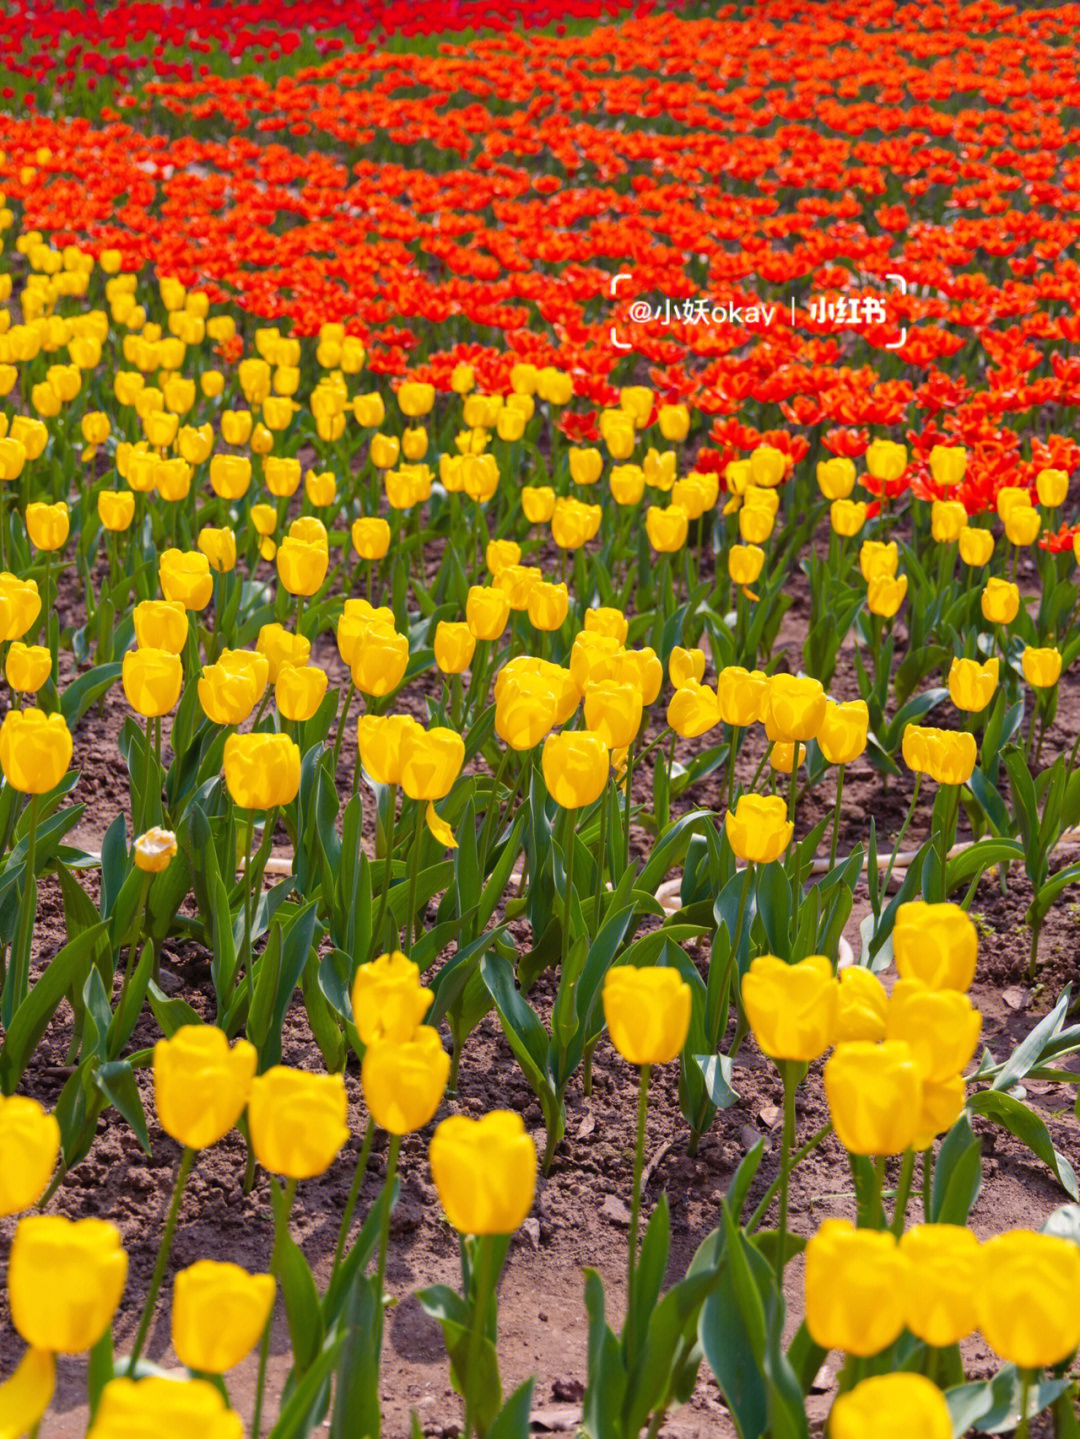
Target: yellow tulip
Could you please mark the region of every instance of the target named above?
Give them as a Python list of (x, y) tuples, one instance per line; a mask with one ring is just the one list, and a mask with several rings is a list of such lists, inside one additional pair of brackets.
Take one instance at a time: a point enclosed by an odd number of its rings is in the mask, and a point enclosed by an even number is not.
[(768, 677), (761, 671), (748, 671), (742, 666), (727, 666), (719, 672), (717, 680), (717, 694), (720, 716), (725, 723), (740, 728), (744, 728), (762, 719), (768, 711), (770, 684)]
[(883, 985), (870, 970), (858, 965), (851, 965), (838, 972), (839, 1002), (834, 1043), (839, 1044), (859, 1040), (877, 1042), (885, 1038), (888, 997)]
[(826, 717), (827, 699), (822, 686), (816, 679), (785, 674), (773, 675), (769, 684), (767, 706), (764, 716), (767, 735), (770, 740), (790, 743), (807, 742), (818, 734)]
[(469, 589), (466, 605), (466, 621), (473, 635), (478, 639), (488, 641), (500, 638), (509, 619), (510, 605), (507, 595), (501, 590), (494, 587), (473, 586)]
[(323, 546), (306, 542), (289, 535), (277, 549), (276, 562), (279, 579), (290, 594), (307, 597), (313, 596), (320, 588), (325, 580), (329, 562), (329, 551)]
[(173, 1347), (179, 1359), (188, 1369), (208, 1374), (223, 1374), (237, 1365), (256, 1347), (273, 1307), (276, 1294), (276, 1282), (271, 1274), (252, 1274), (234, 1263), (201, 1260), (177, 1273), (174, 1283), (171, 1325)]
[(1059, 508), (1067, 498), (1069, 481), (1067, 472), (1059, 469), (1047, 468), (1040, 471), (1036, 477), (1036, 487), (1039, 503), (1049, 509)]
[(128, 1260), (116, 1226), (94, 1217), (74, 1221), (58, 1215), (36, 1215), (19, 1221), (10, 1250), (8, 1281), (11, 1320), (18, 1333), (34, 1348), (72, 1355), (91, 1349), (109, 1328), (121, 1298), (127, 1278)]
[(534, 628), (542, 632), (549, 632), (559, 629), (565, 621), (569, 610), (569, 592), (565, 583), (540, 582), (529, 589), (527, 611), (530, 622)]
[(691, 991), (677, 969), (618, 965), (607, 970), (602, 994), (605, 1019), (613, 1045), (624, 1059), (635, 1065), (663, 1064), (677, 1058), (685, 1043), (691, 1016)]
[(520, 493), (522, 509), (529, 523), (533, 525), (550, 522), (554, 512), (556, 500), (554, 488), (547, 486), (524, 486)]
[(270, 1172), (298, 1181), (324, 1174), (348, 1139), (346, 1090), (341, 1074), (317, 1074), (277, 1065), (258, 1076), (252, 1082), (248, 1110), (248, 1123), (253, 1147), (259, 1163)]
[(124, 532), (131, 526), (134, 516), (134, 494), (129, 491), (115, 491), (103, 490), (98, 495), (97, 506), (99, 518), (104, 528), (113, 532)]
[(831, 1412), (829, 1424), (830, 1439), (910, 1439), (916, 1435), (921, 1439), (951, 1439), (953, 1428), (950, 1409), (942, 1391), (929, 1379), (917, 1373), (897, 1372), (864, 1379), (848, 1392), (838, 1395)]
[(699, 648), (689, 649), (676, 645), (669, 656), (668, 671), (672, 685), (677, 689), (691, 681), (700, 683), (703, 679), (706, 663), (705, 652)]
[(991, 1238), (982, 1248), (975, 1295), (979, 1327), (988, 1344), (1000, 1357), (1023, 1368), (1036, 1369), (1064, 1362), (1080, 1344), (1080, 1308), (1074, 1300), (1080, 1288), (1080, 1246), (1058, 1235), (1018, 1230)]
[[(408, 639), (381, 620), (370, 620), (360, 626), (352, 649), (350, 666), (353, 682), (362, 693), (377, 697), (388, 695), (402, 683), (409, 661)], [(345, 615), (339, 625), (339, 647), (342, 626), (348, 629), (351, 617)]]
[(364, 715), (358, 719), (357, 730), (359, 756), (362, 767), (375, 782), (386, 785), (399, 785), (401, 781), (401, 739), (405, 732), (414, 728), (421, 728), (416, 720), (407, 715), (378, 716)]
[(419, 967), (399, 951), (392, 951), (358, 967), (351, 991), (353, 1018), (362, 1043), (366, 1046), (382, 1040), (399, 1045), (411, 1039), (422, 1022), (434, 998), (433, 992), (421, 985)]
[(136, 867), (144, 873), (156, 874), (165, 871), (179, 850), (174, 832), (154, 826), (136, 838), (134, 844), (134, 859)]
[(134, 1439), (138, 1436), (161, 1435), (198, 1435), (200, 1439), (242, 1439), (244, 1431), (241, 1417), (228, 1407), (224, 1398), (208, 1380), (194, 1379), (183, 1382), (160, 1376), (153, 1376), (136, 1381), (125, 1378), (113, 1379), (104, 1386), (97, 1413), (86, 1439)]
[(856, 482), (856, 470), (853, 461), (847, 457), (835, 456), (817, 463), (816, 476), (818, 485), (823, 497), (831, 501), (846, 499), (850, 496)]
[(476, 639), (467, 623), (441, 621), (437, 624), (433, 647), (436, 663), (443, 674), (461, 674), (469, 667), (475, 651)]
[(905, 445), (878, 438), (869, 443), (865, 456), (865, 461), (868, 472), (878, 481), (893, 482), (900, 478), (907, 466), (907, 451)]
[(161, 650), (177, 655), (182, 652), (189, 633), (189, 622), (184, 604), (177, 600), (147, 600), (135, 605), (133, 618), (136, 640), (139, 647)]
[(597, 607), (584, 611), (584, 632), (598, 634), (614, 639), (621, 645), (625, 642), (628, 632), (628, 621), (623, 611), (610, 607)]
[(51, 672), (53, 659), (51, 651), (44, 646), (29, 646), (20, 641), (15, 641), (9, 646), (5, 664), (5, 675), (12, 690), (22, 693), (37, 693), (47, 681)]
[(778, 859), (790, 843), (793, 833), (793, 824), (787, 820), (787, 806), (780, 796), (764, 796), (744, 794), (738, 797), (735, 813), (728, 811), (725, 817), (725, 831), (732, 848), (737, 857), (747, 863), (771, 863)]
[(450, 791), (464, 762), (465, 746), (461, 736), (449, 728), (437, 727), (427, 730), (418, 725), (403, 730), (400, 739), (401, 785), (404, 792), (410, 799), (434, 802), (444, 798)]
[(664, 404), (659, 407), (657, 415), (657, 422), (665, 440), (671, 443), (678, 443), (685, 440), (689, 431), (690, 419), (689, 410), (685, 404)]
[(351, 530), (352, 545), (357, 555), (364, 560), (373, 561), (384, 558), (389, 549), (391, 537), (390, 524), (380, 517), (364, 517), (354, 521)]
[(55, 1357), (45, 1349), (31, 1348), (26, 1351), (10, 1378), (0, 1384), (0, 1434), (6, 1439), (16, 1439), (20, 1436), (35, 1431), (48, 1408), (55, 1390), (56, 1368)]
[(967, 524), (967, 512), (963, 504), (958, 501), (935, 500), (932, 505), (931, 516), (931, 530), (933, 539), (939, 543), (949, 543), (958, 541)]
[(949, 989), (966, 992), (974, 977), (977, 955), (977, 931), (969, 915), (956, 904), (931, 904), (918, 900), (901, 905), (897, 911), (893, 932), (893, 950), (898, 972), (903, 979), (918, 979), (931, 989)]
[(209, 475), (212, 488), (219, 497), (229, 500), (238, 500), (246, 494), (250, 486), (252, 473), (251, 461), (248, 457), (226, 454), (215, 454), (210, 462)]
[(862, 528), (867, 518), (867, 506), (865, 502), (846, 499), (837, 499), (830, 505), (830, 524), (835, 533), (843, 538), (854, 537)]
[(624, 748), (634, 742), (640, 730), (643, 710), (641, 693), (634, 685), (608, 680), (588, 685), (584, 698), (584, 711), (586, 728), (599, 735), (610, 749)]
[(497, 689), (494, 724), (497, 735), (509, 746), (518, 751), (532, 750), (550, 731), (557, 720), (557, 697), (548, 679), (540, 674), (521, 671), (515, 673), (504, 679)]
[(25, 516), (27, 531), (32, 544), (39, 550), (50, 552), (60, 549), (66, 543), (71, 527), (66, 503), (61, 501), (53, 504), (31, 503), (26, 507)]
[(681, 549), (686, 542), (688, 531), (688, 516), (682, 506), (672, 505), (665, 509), (650, 505), (645, 517), (646, 529), (650, 544), (659, 553), (673, 553)]
[(796, 964), (789, 964), (771, 954), (754, 958), (741, 984), (741, 994), (746, 1015), (762, 1052), (774, 1059), (808, 1061), (819, 1058), (833, 1042), (839, 1008), (839, 989), (830, 961), (823, 956), (812, 956)]
[(306, 637), (287, 631), (281, 624), (271, 623), (261, 627), (256, 643), (256, 650), (265, 657), (268, 665), (267, 680), (275, 684), (283, 666), (302, 668), (307, 666), (310, 657), (311, 643)]
[(251, 714), (259, 699), (259, 692), (254, 675), (246, 669), (230, 668), (217, 664), (204, 667), (197, 681), (199, 701), (205, 715), (215, 724), (225, 726), (236, 726), (243, 723)]
[(716, 695), (712, 689), (696, 680), (690, 679), (679, 686), (668, 705), (666, 719), (669, 726), (682, 738), (696, 738), (715, 727), (722, 721)]
[(826, 1349), (837, 1349), (861, 1358), (879, 1353), (898, 1338), (904, 1327), (911, 1271), (892, 1233), (858, 1229), (845, 1219), (826, 1219), (806, 1245), (804, 1286), (806, 1325), (815, 1343)]
[(433, 1118), (443, 1096), (450, 1069), (450, 1056), (445, 1050), (437, 1030), (421, 1024), (411, 1037), (405, 1040), (377, 1039), (369, 1044), (364, 1055), (361, 1077), (364, 1096), (369, 1112), (377, 1125), (391, 1134), (402, 1135), (423, 1128)]
[(988, 563), (993, 553), (995, 545), (994, 536), (990, 530), (974, 528), (969, 525), (960, 531), (959, 540), (959, 551), (962, 561), (970, 567), (981, 567)]
[(238, 1039), (230, 1050), (226, 1034), (215, 1026), (190, 1024), (180, 1027), (171, 1037), (159, 1040), (154, 1048), (153, 1067), (155, 1105), (162, 1128), (176, 1141), (196, 1151), (212, 1146), (234, 1127), (245, 1109), (257, 1065), (257, 1051), (246, 1039)]
[(608, 746), (600, 736), (587, 731), (563, 731), (546, 737), (542, 753), (542, 771), (549, 794), (561, 808), (574, 810), (594, 803), (603, 792), (610, 772), (610, 759)]
[(183, 678), (182, 668), (179, 656), (168, 651), (151, 648), (139, 648), (125, 652), (122, 668), (123, 687), (129, 703), (136, 712), (146, 717), (159, 717), (170, 712), (179, 699)]
[(896, 541), (885, 543), (867, 539), (860, 548), (860, 571), (867, 586), (876, 575), (883, 575), (895, 576), (897, 571), (899, 555)]
[(60, 1128), (54, 1115), (46, 1113), (37, 1101), (20, 1095), (0, 1098), (0, 1217), (9, 1216), (31, 1208), (43, 1195), (53, 1174), (59, 1153)]
[(954, 989), (932, 990), (915, 977), (897, 981), (891, 995), (886, 1018), (886, 1038), (905, 1042), (924, 1081), (932, 1083), (944, 1082), (962, 1071), (973, 1057), (981, 1030), (982, 1018), (964, 993)]
[(817, 736), (817, 742), (826, 761), (834, 765), (845, 765), (851, 763), (865, 752), (868, 737), (869, 713), (866, 701), (860, 700), (837, 703), (830, 700), (826, 707), (825, 716)]
[(994, 657), (982, 663), (972, 659), (953, 657), (948, 678), (948, 685), (952, 702), (957, 708), (970, 712), (979, 712), (991, 703), (998, 684), (999, 672), (999, 659)]
[(183, 551), (173, 548), (164, 551), (159, 557), (159, 578), (165, 599), (182, 602), (187, 610), (202, 611), (212, 598), (213, 584), (209, 561), (205, 555), (196, 551)]
[(992, 576), (988, 581), (981, 596), (981, 607), (984, 618), (991, 623), (1010, 625), (1019, 611), (1020, 597), (1018, 588), (1015, 584)]
[(1033, 688), (1051, 688), (1058, 682), (1062, 668), (1062, 654), (1056, 647), (1039, 648), (1028, 646), (1024, 650), (1021, 657), (1024, 676)]
[(536, 1148), (518, 1112), (494, 1111), (475, 1121), (463, 1115), (454, 1115), (440, 1122), (429, 1146), (429, 1161), (440, 1202), (452, 1227), (464, 1235), (511, 1234), (521, 1226), (531, 1210), (535, 1191), (537, 1164)]
[(951, 488), (961, 483), (965, 475), (967, 453), (965, 448), (961, 446), (933, 445), (929, 457), (929, 466), (934, 481), (944, 488)]
[(0, 726), (0, 768), (12, 789), (31, 795), (43, 795), (55, 788), (69, 768), (73, 751), (72, 738), (62, 714), (54, 713), (47, 716), (38, 708), (30, 708), (20, 711), (10, 709)]
[(901, 1236), (900, 1252), (909, 1261), (911, 1276), (906, 1321), (908, 1329), (925, 1343), (943, 1349), (969, 1337), (977, 1326), (976, 1290), (981, 1260), (979, 1241), (970, 1230), (958, 1224), (926, 1224), (915, 1226)]
[(905, 599), (908, 587), (908, 575), (897, 576), (876, 575), (869, 582), (867, 596), (867, 606), (871, 613), (886, 618), (894, 617)]
[(290, 804), (297, 794), (300, 777), (300, 749), (287, 735), (262, 733), (240, 734), (233, 733), (226, 741), (224, 752), (224, 772), (227, 788), (235, 804), (242, 808), (263, 810)]
[(320, 707), (327, 691), (328, 679), (326, 672), (317, 666), (307, 665), (300, 667), (286, 665), (280, 669), (275, 685), (275, 702), (280, 713), (287, 720), (299, 722), (311, 719)]
[(831, 1117), (842, 1144), (851, 1154), (884, 1155), (900, 1153), (911, 1147), (918, 1131), (923, 1082), (911, 1050), (903, 1041), (888, 1041), (878, 1044), (854, 1040), (838, 1045), (824, 1067), (824, 1083)]

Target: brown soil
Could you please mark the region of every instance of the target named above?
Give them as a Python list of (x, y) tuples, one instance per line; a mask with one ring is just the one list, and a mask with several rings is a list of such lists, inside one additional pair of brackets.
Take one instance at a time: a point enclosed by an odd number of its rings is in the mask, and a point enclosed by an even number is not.
[[(500, 1292), (499, 1351), (506, 1388), (534, 1373), (538, 1429), (573, 1428), (585, 1376), (586, 1327), (581, 1267), (600, 1270), (614, 1314), (621, 1314), (637, 1077), (604, 1040), (595, 1054), (593, 1096), (583, 1096), (579, 1074), (570, 1084), (567, 1134), (550, 1175), (539, 1183), (534, 1215), (511, 1249)], [(428, 1435), (456, 1434), (461, 1408), (450, 1387), (440, 1331), (410, 1295), (424, 1284), (459, 1281), (457, 1241), (442, 1217), (425, 1158), (430, 1131), (406, 1138), (402, 1151), (402, 1195), (393, 1220), (387, 1284), (396, 1301), (388, 1320), (382, 1376), (386, 1436), (405, 1436), (415, 1408)], [(655, 1075), (648, 1132), (649, 1207), (666, 1191), (672, 1212), (672, 1278), (681, 1272), (696, 1246), (720, 1221), (720, 1201), (743, 1154), (761, 1137), (768, 1147), (751, 1198), (759, 1197), (776, 1172), (782, 1092), (776, 1072), (749, 1041), (741, 1050), (733, 1079), (740, 1103), (719, 1116), (694, 1160), (686, 1156), (686, 1126), (678, 1107), (676, 1065)], [(152, 1157), (148, 1159), (116, 1110), (102, 1115), (95, 1147), (48, 1205), (56, 1213), (109, 1218), (120, 1227), (132, 1266), (116, 1329), (119, 1354), (129, 1348), (152, 1266), (180, 1150), (155, 1126), (149, 1074), (138, 1078), (150, 1122)], [(982, 933), (979, 975), (971, 995), (984, 1017), (983, 1040), (1000, 1060), (1078, 976), (1073, 890), (1066, 891), (1043, 930), (1041, 982), (1027, 988), (1026, 882), (1014, 875), (1005, 896), (992, 875), (982, 883), (972, 907)], [(226, 1257), (258, 1270), (269, 1263), (271, 1232), (268, 1182), (262, 1176), (247, 1198), (240, 1192), (246, 1152), (236, 1133), (200, 1158), (188, 1191), (173, 1251), (171, 1273), (203, 1257)], [(1067, 1197), (1033, 1155), (1001, 1131), (976, 1119), (983, 1146), (985, 1182), (973, 1223), (982, 1236), (1015, 1226), (1037, 1227)], [(74, 798), (88, 805), (76, 839), (94, 849), (117, 810), (127, 809), (127, 777), (114, 741), (128, 709), (118, 686), (106, 700), (104, 715), (88, 714), (76, 734), (76, 761), (83, 774)], [(500, 1105), (518, 1108), (543, 1149), (542, 1115), (492, 1015), (467, 1043), (459, 1095), (440, 1110), (478, 1114)], [(300, 1185), (292, 1229), (320, 1279), (325, 1282), (366, 1116), (355, 1065), (346, 1072), (354, 1139), (325, 1177)], [(851, 1213), (851, 1180), (843, 1149), (831, 1139), (795, 1173), (792, 1198), (792, 1226), (807, 1235), (829, 1214)], [(865, 839), (869, 814), (876, 817), (883, 851), (898, 827), (911, 792), (902, 778), (884, 794), (877, 774), (861, 763), (847, 776), (840, 850)], [(71, 1016), (65, 1004), (44, 1037), (21, 1089), (51, 1107), (61, 1090)], [(165, 945), (162, 984), (203, 1012), (213, 1013), (206, 953), (186, 942)], [(44, 1439), (73, 1439), (85, 1432), (85, 1360), (61, 1359), (57, 1401), (41, 1432)], [(1080, 1136), (1070, 1086), (1030, 1083), (1027, 1091), (1061, 1152), (1080, 1164)], [(693, 1398), (663, 1429), (672, 1436), (726, 1436), (734, 1433), (705, 1366)], [(64, 942), (63, 912), (54, 880), (42, 883), (35, 937), (35, 975)], [(284, 1062), (322, 1068), (301, 1003), (286, 1017)], [(1065, 678), (1057, 722), (1044, 751), (1051, 757), (1072, 734), (1080, 717), (1080, 682)], [(149, 1359), (169, 1368), (168, 1283), (147, 1349)], [(812, 1080), (804, 1091), (799, 1134), (813, 1133), (827, 1114), (821, 1087)], [(279, 1309), (270, 1373), (272, 1394), (279, 1392), (289, 1366), (287, 1331)], [(800, 807), (800, 831), (832, 808), (832, 781), (828, 778)], [(675, 807), (722, 807), (721, 780), (713, 775)], [(249, 1359), (229, 1382), (238, 1408), (249, 1414), (255, 1363)], [(5, 1296), (0, 1299), (0, 1347), (6, 1374), (22, 1344), (10, 1332)], [(386, 1152), (377, 1147), (363, 1188), (361, 1215), (378, 1193)], [(984, 1344), (969, 1345), (969, 1376), (984, 1376), (997, 1367)], [(324, 638), (313, 657), (339, 679), (342, 670), (331, 641)], [(147, 1011), (132, 1041), (132, 1050), (153, 1044), (157, 1027)], [(788, 1268), (789, 1310), (801, 1308), (801, 1266)], [(347, 742), (338, 775), (343, 791), (352, 783), (354, 744)], [(532, 999), (544, 1013), (554, 997), (551, 976), (542, 977)], [(861, 887), (847, 935), (858, 952), (858, 921), (868, 910)], [(917, 845), (929, 823), (929, 801), (918, 810), (910, 834)], [(831, 1398), (828, 1387), (810, 1399), (814, 1420), (822, 1421)], [(0, 1221), (0, 1262), (5, 1259), (15, 1221)], [(648, 852), (649, 834), (635, 829), (634, 851)], [(61, 623), (68, 622), (75, 596), (62, 594)], [(96, 873), (80, 876), (96, 898)], [(410, 703), (438, 682), (429, 676)], [(708, 952), (687, 948), (702, 967)], [(742, 760), (755, 765), (760, 748)]]

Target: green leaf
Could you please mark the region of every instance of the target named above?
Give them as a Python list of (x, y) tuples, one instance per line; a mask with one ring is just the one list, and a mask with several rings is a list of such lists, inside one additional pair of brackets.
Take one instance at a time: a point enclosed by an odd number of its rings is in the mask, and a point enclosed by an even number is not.
[(929, 1217), (931, 1223), (965, 1225), (980, 1191), (982, 1180), (981, 1157), (981, 1141), (974, 1136), (968, 1116), (964, 1113), (953, 1125), (942, 1143), (934, 1170)]
[(81, 990), (85, 975), (106, 942), (108, 925), (102, 921), (91, 929), (85, 930), (63, 948), (47, 966), (41, 977), (14, 1014), (0, 1050), (0, 1090), (5, 1096), (13, 1093), (53, 1014), (68, 990), (75, 984)]
[(148, 1156), (152, 1153), (148, 1132), (145, 1112), (130, 1063), (126, 1059), (99, 1064), (94, 1072), (94, 1083), (101, 1092), (120, 1113), (131, 1127), (141, 1147)]
[(1073, 1200), (1080, 1199), (1076, 1174), (1071, 1164), (1054, 1146), (1045, 1123), (1022, 1102), (1010, 1095), (994, 1090), (983, 1090), (968, 1098), (967, 1107), (970, 1112), (983, 1115), (999, 1123), (1024, 1144), (1049, 1168)]
[(152, 1011), (165, 1037), (170, 1038), (184, 1025), (198, 1025), (203, 1023), (202, 1017), (183, 999), (167, 997), (152, 979), (148, 985), (147, 991)]
[[(1004, 1433), (1014, 1431), (1021, 1419), (1022, 1385), (1020, 1373), (1015, 1365), (1006, 1363), (992, 1380), (965, 1384), (946, 1390), (945, 1397), (952, 1419), (954, 1435), (961, 1436), (972, 1429), (982, 1433)], [(1068, 1388), (1069, 1380), (1058, 1379), (1032, 1384), (1028, 1404), (1028, 1418), (1034, 1417), (1052, 1404)]]

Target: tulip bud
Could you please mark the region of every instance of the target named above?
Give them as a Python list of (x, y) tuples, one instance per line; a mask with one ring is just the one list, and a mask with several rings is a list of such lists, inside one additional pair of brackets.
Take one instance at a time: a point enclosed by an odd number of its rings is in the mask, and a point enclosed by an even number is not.
[(714, 728), (722, 721), (715, 692), (695, 679), (688, 679), (677, 689), (668, 706), (666, 718), (669, 726), (682, 738), (696, 738)]
[(549, 522), (554, 512), (556, 499), (554, 488), (547, 486), (524, 486), (520, 493), (522, 509), (529, 523), (533, 525)]
[(303, 722), (312, 718), (318, 710), (326, 694), (328, 683), (327, 673), (317, 666), (307, 665), (302, 666), (284, 665), (279, 671), (275, 686), (275, 703), (280, 713), (285, 719), (296, 722)]
[(900, 478), (907, 466), (907, 451), (904, 445), (883, 439), (877, 438), (870, 443), (865, 454), (866, 467), (871, 476), (881, 482), (894, 482)]
[(134, 516), (134, 494), (129, 491), (117, 491), (101, 490), (98, 495), (97, 506), (99, 518), (104, 528), (112, 532), (124, 532), (131, 526)]
[(959, 534), (959, 554), (964, 563), (970, 567), (982, 567), (990, 561), (995, 545), (994, 536), (990, 530), (974, 528), (968, 525)]
[(743, 729), (761, 720), (768, 711), (770, 684), (768, 677), (761, 671), (747, 671), (743, 666), (726, 666), (717, 677), (717, 698), (721, 718), (725, 723)]
[(686, 542), (688, 531), (688, 516), (682, 506), (672, 505), (665, 510), (651, 505), (646, 513), (646, 529), (650, 544), (659, 553), (673, 553), (681, 549)]
[(34, 503), (27, 505), (25, 513), (26, 528), (31, 542), (38, 550), (53, 552), (63, 547), (69, 535), (70, 525), (67, 504), (61, 501), (54, 504)]
[(1059, 508), (1064, 502), (1068, 493), (1069, 480), (1066, 471), (1046, 467), (1036, 475), (1036, 486), (1039, 503), (1049, 509)]
[(631, 684), (608, 680), (588, 685), (584, 696), (586, 728), (598, 734), (610, 749), (628, 747), (636, 738), (641, 726), (643, 708), (641, 692)]
[(977, 932), (969, 915), (956, 904), (929, 904), (919, 900), (901, 905), (897, 911), (893, 932), (893, 948), (897, 969), (901, 977), (919, 979), (931, 989), (952, 989), (964, 992), (969, 988), (974, 976), (977, 956)]
[(364, 517), (354, 521), (351, 531), (351, 537), (354, 550), (361, 559), (373, 561), (384, 558), (389, 549), (391, 534), (389, 523), (384, 519), (377, 517)]
[(850, 496), (856, 482), (856, 470), (853, 461), (846, 457), (837, 456), (818, 462), (816, 472), (817, 482), (823, 497), (831, 501), (846, 499)]
[(164, 551), (159, 558), (159, 578), (165, 599), (182, 602), (186, 610), (202, 611), (210, 601), (213, 591), (213, 583), (209, 561), (205, 555), (196, 551), (183, 551), (174, 548)]
[(477, 639), (489, 641), (500, 638), (505, 629), (510, 613), (509, 599), (503, 591), (494, 587), (472, 586), (469, 591), (466, 604), (466, 620), (471, 631)]
[(839, 499), (834, 501), (830, 507), (830, 524), (835, 533), (843, 538), (850, 538), (859, 533), (865, 523), (867, 515), (867, 506), (865, 502), (846, 499)]
[(860, 548), (860, 571), (867, 586), (876, 575), (884, 574), (895, 577), (898, 565), (898, 550), (895, 540), (885, 543), (867, 539)]
[(401, 787), (410, 799), (434, 802), (444, 798), (449, 793), (465, 760), (465, 745), (461, 736), (450, 728), (438, 727), (426, 730), (420, 724), (404, 729), (400, 737)]
[(465, 671), (471, 663), (475, 651), (476, 639), (467, 623), (440, 621), (437, 626), (433, 646), (437, 666), (443, 674), (459, 674)]
[(895, 616), (903, 602), (908, 588), (908, 578), (906, 574), (895, 577), (884, 575), (875, 575), (868, 584), (867, 603), (870, 612), (885, 618), (891, 618)]
[(619, 645), (624, 644), (628, 633), (628, 621), (623, 611), (612, 607), (597, 607), (584, 611), (584, 632), (603, 635), (615, 639)]
[(756, 583), (761, 573), (765, 558), (765, 552), (755, 544), (733, 545), (728, 552), (729, 575), (733, 583), (742, 586), (748, 586)]
[(287, 735), (262, 733), (234, 734), (229, 735), (225, 745), (223, 765), (226, 785), (233, 802), (242, 808), (265, 810), (290, 804), (299, 790), (300, 771), (300, 749)]
[(958, 501), (935, 500), (932, 505), (931, 520), (932, 538), (939, 543), (950, 543), (958, 540), (967, 524), (967, 512), (963, 504)]
[(821, 682), (810, 677), (778, 674), (772, 677), (769, 684), (767, 706), (764, 716), (768, 738), (773, 741), (806, 742), (816, 737), (826, 717), (827, 700)]
[(400, 747), (403, 734), (412, 728), (421, 728), (410, 715), (379, 716), (367, 714), (360, 717), (357, 726), (357, 735), (360, 763), (368, 775), (377, 783), (394, 786), (401, 784), (401, 758)]
[(929, 466), (934, 482), (943, 488), (952, 488), (961, 483), (965, 475), (967, 453), (965, 448), (960, 446), (933, 445), (929, 457)]
[(548, 678), (541, 674), (517, 671), (509, 675), (501, 674), (496, 694), (495, 721), (496, 734), (508, 745), (518, 751), (531, 750), (549, 733), (557, 719), (557, 697)]

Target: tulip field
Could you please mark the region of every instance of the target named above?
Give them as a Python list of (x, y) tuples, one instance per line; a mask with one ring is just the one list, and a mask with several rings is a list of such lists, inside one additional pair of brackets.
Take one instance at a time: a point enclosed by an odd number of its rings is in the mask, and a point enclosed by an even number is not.
[(0, 1439), (452, 1439), (706, 1439), (955, 1439), (980, 1433), (1080, 1439), (1080, 108), (1080, 7), (983, 0), (693, 3), (271, 0), (14, 4), (5, 16), (0, 139)]

